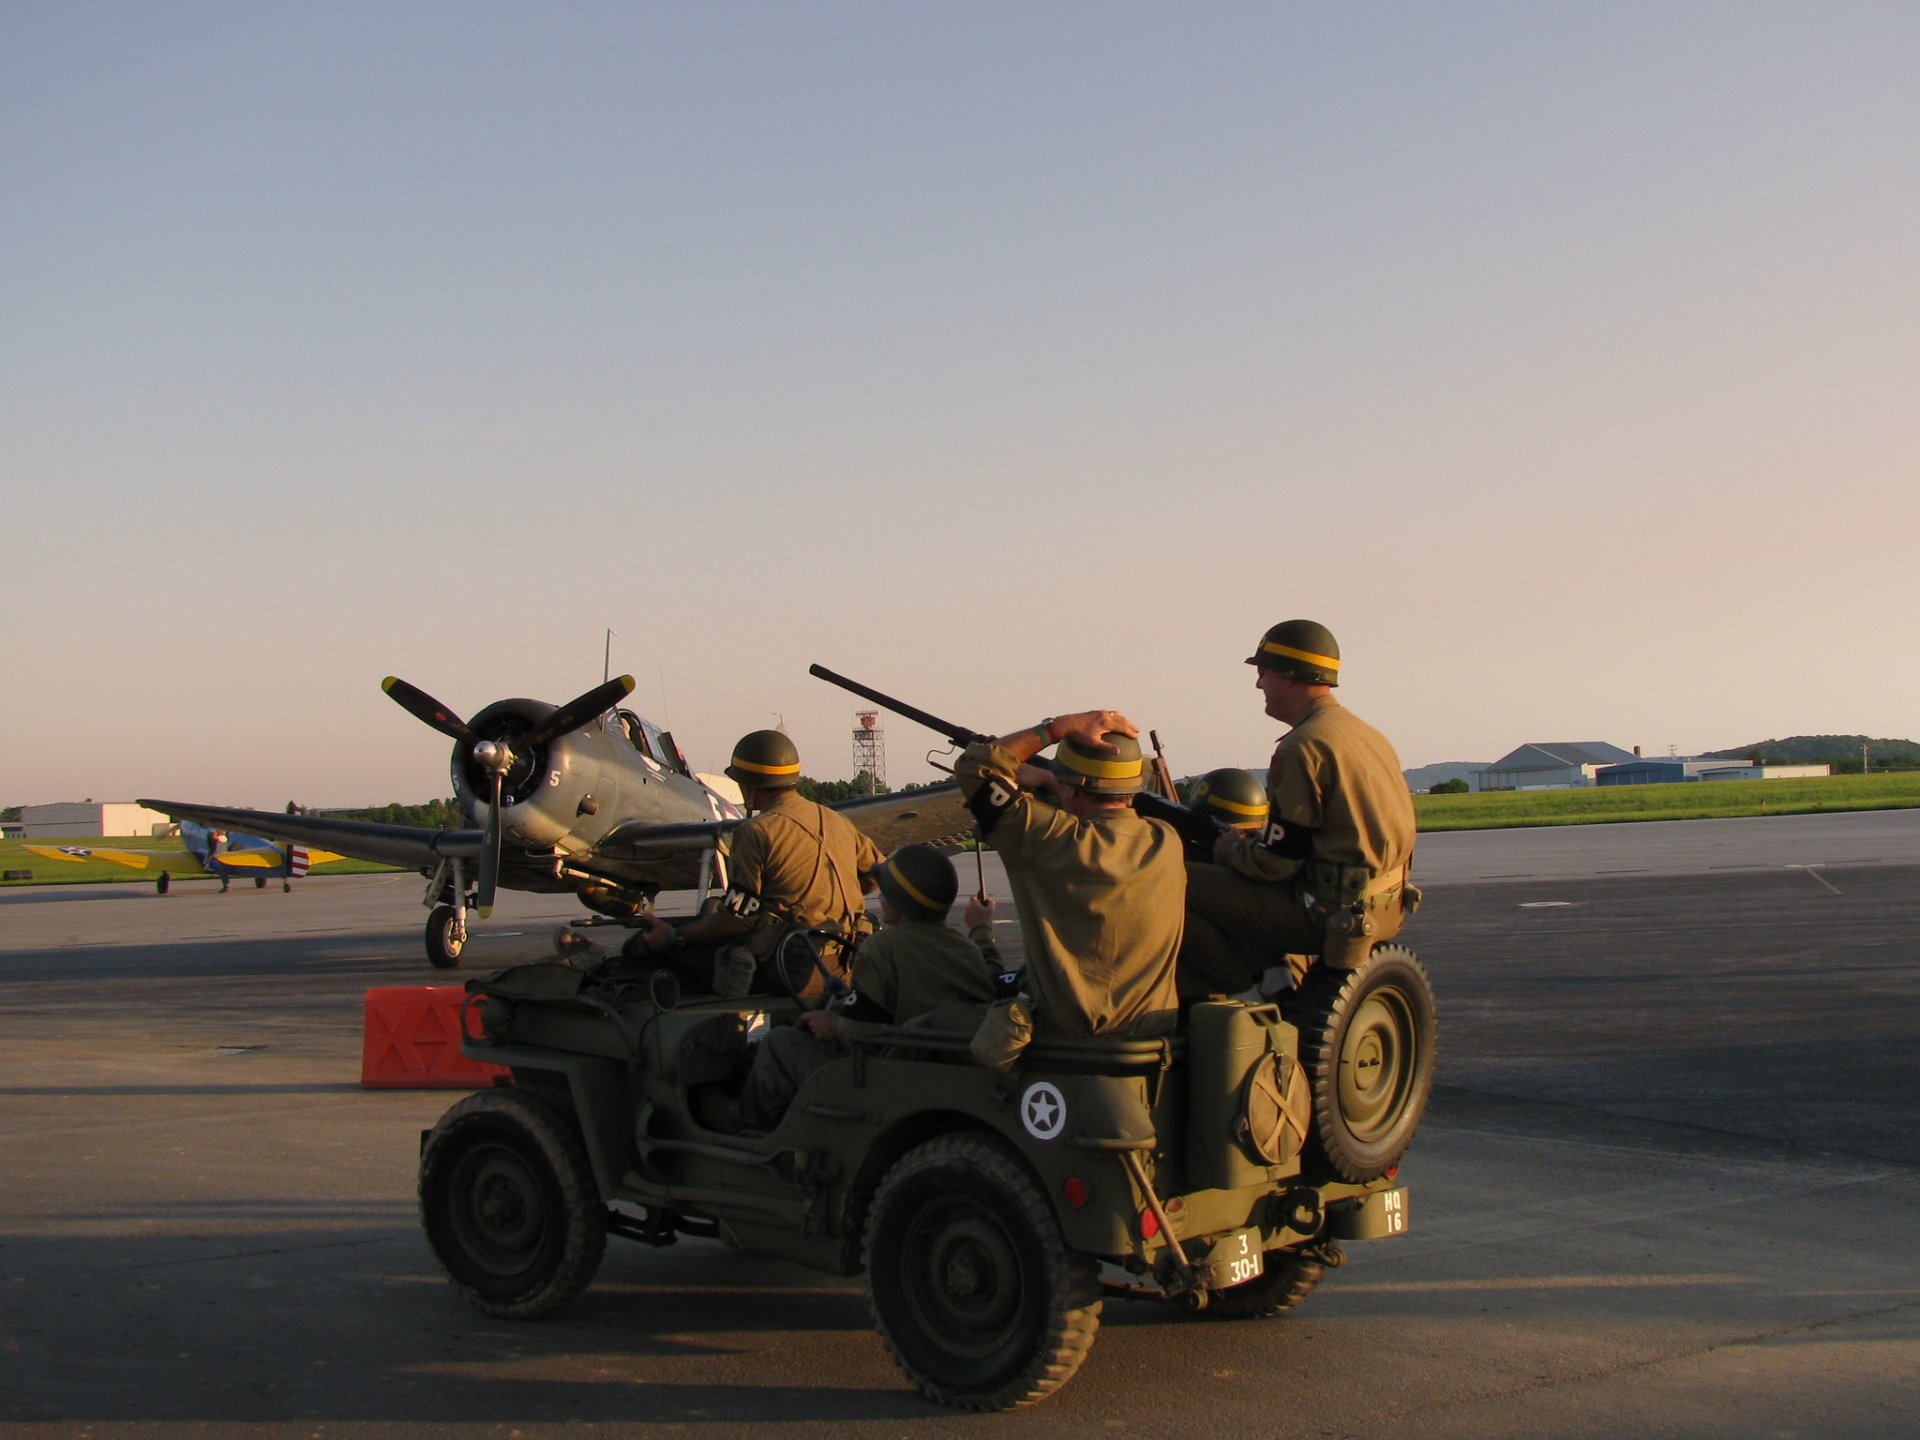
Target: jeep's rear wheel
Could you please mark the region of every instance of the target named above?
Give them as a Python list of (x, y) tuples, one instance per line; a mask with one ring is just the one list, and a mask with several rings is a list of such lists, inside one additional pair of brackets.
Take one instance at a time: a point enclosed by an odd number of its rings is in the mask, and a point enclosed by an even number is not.
[(1301, 1030), (1301, 1059), (1311, 1077), (1314, 1121), (1308, 1149), (1336, 1176), (1357, 1184), (1381, 1177), (1395, 1165), (1408, 1148), (1426, 1109), (1432, 1086), (1436, 1049), (1435, 1004), (1430, 979), (1414, 954), (1402, 946), (1377, 946), (1363, 964), (1349, 971), (1316, 964), (1288, 1006), (1288, 1016)]
[(1066, 1383), (1085, 1358), (1097, 1331), (1101, 1309), (1095, 1261), (1069, 1250), (1047, 1199), (1015, 1157), (986, 1135), (964, 1134), (935, 1139), (910, 1152), (888, 1172), (875, 1196), (865, 1249), (870, 1304), (877, 1325), (896, 1364), (923, 1393), (941, 1403), (977, 1410), (999, 1410), (1036, 1401)]
[(1250, 1319), (1270, 1317), (1294, 1308), (1311, 1293), (1324, 1273), (1324, 1264), (1293, 1252), (1269, 1251), (1263, 1256), (1264, 1270), (1259, 1277), (1240, 1285), (1211, 1292), (1203, 1315), (1226, 1319)]
[(529, 1319), (551, 1314), (579, 1294), (591, 1281), (605, 1252), (606, 1217), (581, 1140), (571, 1120), (523, 1092), (502, 1088), (469, 1096), (450, 1109), (432, 1131), (422, 1153), (419, 1188), (423, 1224), (432, 1248), (455, 1288), (479, 1311), (504, 1318)]

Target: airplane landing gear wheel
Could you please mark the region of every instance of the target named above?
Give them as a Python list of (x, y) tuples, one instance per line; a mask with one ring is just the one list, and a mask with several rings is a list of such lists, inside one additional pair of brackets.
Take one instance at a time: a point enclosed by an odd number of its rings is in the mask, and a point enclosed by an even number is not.
[(283, 893), (290, 893), (292, 888), (290, 879), (283, 879)]
[(1414, 953), (1399, 945), (1381, 945), (1358, 967), (1347, 971), (1316, 964), (1285, 1008), (1289, 1019), (1300, 1028), (1300, 1057), (1312, 1081), (1313, 1119), (1309, 1149), (1333, 1175), (1357, 1184), (1384, 1176), (1408, 1149), (1427, 1106), (1433, 1082), (1436, 1047), (1436, 1009), (1430, 980)]
[(264, 890), (266, 884), (266, 880), (264, 876), (255, 876), (254, 881), (256, 889)]
[(453, 907), (445, 904), (436, 906), (431, 912), (425, 930), (426, 951), (430, 962), (435, 968), (445, 969), (458, 966), (466, 941), (464, 929), (457, 924)]
[(170, 872), (162, 871), (156, 881), (156, 893), (163, 896), (170, 892), (171, 884)]
[(533, 1319), (553, 1313), (581, 1293), (591, 1281), (603, 1257), (607, 1232), (606, 1216), (580, 1136), (571, 1117), (520, 1091), (499, 1088), (467, 1097), (447, 1112), (431, 1132), (422, 1153), (418, 1188), (424, 1228), (438, 1260), (460, 1294), (481, 1312), (502, 1318)]

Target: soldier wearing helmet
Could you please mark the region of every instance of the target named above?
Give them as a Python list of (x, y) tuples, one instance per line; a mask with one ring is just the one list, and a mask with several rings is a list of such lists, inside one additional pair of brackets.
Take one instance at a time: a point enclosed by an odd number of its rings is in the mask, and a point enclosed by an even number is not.
[[(874, 887), (869, 873), (882, 859), (875, 844), (839, 813), (801, 797), (795, 789), (800, 776), (799, 753), (786, 733), (770, 729), (751, 732), (736, 744), (725, 773), (738, 783), (752, 815), (729, 836), (728, 887), (721, 909), (674, 928), (653, 916), (639, 938), (646, 953), (675, 957), (681, 966), (711, 950), (715, 992), (729, 996), (782, 988), (767, 971), (781, 940), (794, 930), (836, 923), (851, 941), (868, 927), (863, 896)], [(842, 951), (829, 946), (828, 965), (842, 964)], [(808, 989), (822, 984), (815, 976)]]
[[(1075, 1037), (1102, 1034), (1150, 1037), (1171, 1031), (1178, 1015), (1175, 970), (1181, 933), (1185, 879), (1180, 838), (1167, 824), (1139, 817), (1130, 803), (1143, 784), (1144, 766), (1134, 724), (1115, 711), (1093, 711), (1047, 719), (1028, 729), (969, 745), (954, 771), (984, 841), (1000, 853), (1012, 888), (1027, 956), (1025, 976), (1035, 1032)], [(1031, 763), (1047, 745), (1059, 745), (1052, 770)]]
[(1310, 620), (1289, 620), (1269, 628), (1246, 663), (1253, 666), (1267, 715), (1291, 727), (1275, 749), (1265, 787), (1271, 813), (1262, 829), (1222, 835), (1211, 863), (1189, 865), (1186, 934), (1181, 957), (1181, 989), (1184, 994), (1236, 993), (1258, 983), (1267, 967), (1285, 956), (1297, 983), (1315, 957), (1341, 967), (1361, 964), (1373, 946), (1397, 934), (1419, 896), (1406, 881), (1416, 839), (1413, 807), (1397, 755), (1385, 737), (1341, 706), (1332, 693), (1340, 681), (1340, 647), (1326, 627)]
[(737, 1124), (755, 1131), (775, 1128), (807, 1076), (839, 1055), (863, 1028), (904, 1023), (953, 1003), (971, 1007), (973, 1016), (995, 996), (996, 954), (988, 954), (945, 922), (958, 893), (958, 878), (952, 861), (931, 845), (915, 843), (904, 846), (885, 859), (873, 874), (879, 889), (882, 929), (859, 947), (852, 964), (852, 990), (829, 1009), (806, 1011), (794, 1027), (774, 1028), (758, 1048), (737, 1111)]
[(1261, 830), (1266, 826), (1271, 806), (1264, 787), (1249, 770), (1234, 767), (1213, 770), (1193, 782), (1186, 798), (1189, 808), (1205, 813), (1226, 827), (1236, 830)]

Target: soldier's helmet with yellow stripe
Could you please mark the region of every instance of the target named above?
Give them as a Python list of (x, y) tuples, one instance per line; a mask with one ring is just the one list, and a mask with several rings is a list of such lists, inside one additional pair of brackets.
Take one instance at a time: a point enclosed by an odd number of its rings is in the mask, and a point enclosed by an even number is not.
[(1311, 620), (1295, 619), (1281, 622), (1266, 631), (1254, 653), (1245, 663), (1274, 671), (1290, 679), (1332, 686), (1338, 686), (1340, 662), (1338, 645), (1333, 635), (1325, 626)]
[(800, 763), (797, 749), (789, 737), (779, 730), (765, 729), (749, 733), (738, 741), (724, 773), (749, 793), (758, 789), (790, 788), (797, 784), (800, 774)]
[(1086, 748), (1071, 738), (1062, 741), (1057, 748), (1054, 770), (1059, 783), (1104, 796), (1131, 796), (1143, 788), (1144, 763), (1137, 739), (1110, 730), (1103, 738), (1116, 749), (1111, 753)]
[(935, 920), (943, 919), (956, 899), (959, 887), (957, 873), (950, 859), (930, 844), (916, 843), (904, 846), (883, 860), (873, 873), (882, 895), (895, 909), (910, 917)]
[(1238, 829), (1259, 829), (1267, 823), (1270, 806), (1264, 786), (1249, 771), (1239, 768), (1222, 768), (1211, 771), (1193, 782), (1188, 794), (1189, 808), (1204, 811), (1225, 825)]

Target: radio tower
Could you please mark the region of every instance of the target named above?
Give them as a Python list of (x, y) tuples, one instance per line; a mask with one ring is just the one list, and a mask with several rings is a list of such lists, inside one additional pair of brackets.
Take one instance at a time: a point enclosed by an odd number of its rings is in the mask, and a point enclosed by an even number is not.
[[(878, 727), (878, 711), (855, 711), (855, 725), (852, 733), (853, 743), (854, 783), (859, 793), (878, 794), (886, 791), (884, 731)], [(869, 779), (865, 788), (861, 789), (863, 772)]]

